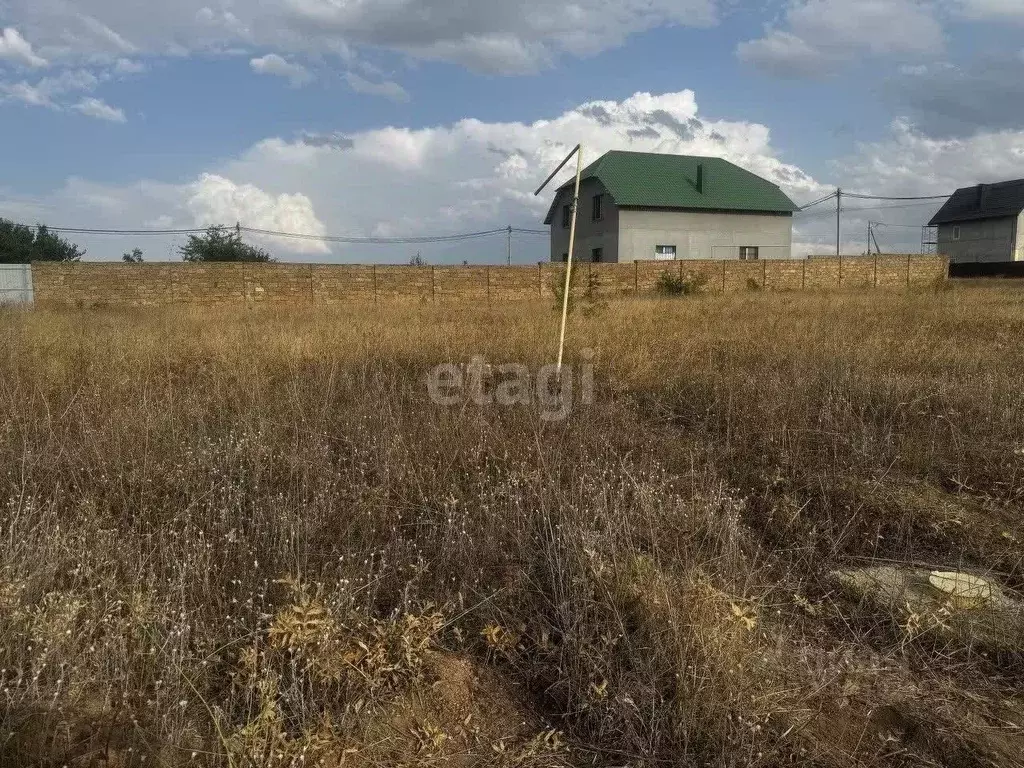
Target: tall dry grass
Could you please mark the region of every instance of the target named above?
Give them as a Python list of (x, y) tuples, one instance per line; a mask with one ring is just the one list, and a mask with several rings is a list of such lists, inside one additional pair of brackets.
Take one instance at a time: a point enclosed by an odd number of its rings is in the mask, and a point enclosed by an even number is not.
[(0, 689), (3, 695), (0, 760), (3, 765), (760, 765), (1021, 765), (1024, 667), (1016, 650), (956, 645), (837, 595), (828, 574), (837, 567), (894, 561), (986, 572), (1012, 590), (1024, 586), (1024, 351), (1024, 292), (986, 286), (915, 294), (751, 295), (614, 303), (571, 322), (568, 360), (595, 349), (596, 399), (561, 423), (542, 423), (534, 406), (436, 407), (426, 396), (429, 368), (475, 356), (537, 368), (553, 361), (557, 316), (548, 306), (359, 307), (337, 310), (2, 312), (0, 316)]

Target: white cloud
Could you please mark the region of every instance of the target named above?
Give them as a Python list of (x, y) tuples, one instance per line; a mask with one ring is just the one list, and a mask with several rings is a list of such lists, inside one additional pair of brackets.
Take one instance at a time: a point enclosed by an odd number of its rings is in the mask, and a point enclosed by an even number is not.
[(392, 81), (384, 80), (376, 82), (367, 79), (353, 72), (348, 72), (345, 76), (346, 81), (353, 91), (364, 94), (382, 96), (398, 103), (408, 102), (410, 98), (406, 90), (400, 85)]
[(1024, 4), (1019, 0), (954, 0), (954, 8), (969, 19), (983, 21), (1006, 21), (1024, 24)]
[[(149, 227), (172, 228), (241, 223), (256, 228), (304, 233), (367, 236), (436, 235), (513, 226), (539, 228), (551, 196), (533, 197), (532, 190), (575, 143), (584, 143), (587, 163), (609, 149), (719, 155), (776, 182), (799, 204), (822, 197), (840, 183), (846, 190), (896, 196), (937, 194), (977, 183), (1024, 176), (1024, 130), (984, 131), (963, 139), (932, 139), (904, 120), (894, 123), (885, 139), (862, 145), (836, 167), (836, 179), (819, 180), (779, 156), (767, 126), (752, 122), (720, 120), (701, 114), (693, 91), (659, 94), (638, 93), (621, 101), (593, 101), (534, 122), (490, 122), (469, 118), (455, 123), (415, 129), (391, 126), (353, 133), (302, 134), (294, 139), (275, 137), (259, 142), (232, 160), (207, 169), (193, 184), (179, 185), (146, 181), (124, 186), (100, 185), (75, 179), (50, 194), (30, 199), (0, 195), (0, 207), (22, 220), (122, 228)], [(919, 249), (920, 229), (939, 205), (848, 200), (843, 217), (844, 253), (863, 251), (868, 219), (890, 225), (879, 230), (880, 245), (891, 252)], [(276, 240), (265, 244), (280, 259), (341, 259), (353, 261), (407, 261), (420, 247), (327, 246), (314, 241)], [(795, 254), (834, 249), (834, 209), (827, 203), (795, 218)], [(178, 240), (106, 240), (81, 238), (93, 258), (115, 258), (139, 244), (151, 260), (177, 259)], [(433, 261), (500, 261), (505, 257), (503, 238), (458, 245), (422, 247), (423, 256)], [(546, 258), (546, 238), (516, 239), (514, 255), (522, 261)]]
[[(780, 159), (766, 126), (751, 122), (715, 120), (701, 115), (693, 91), (654, 95), (641, 92), (621, 101), (594, 101), (535, 122), (488, 122), (470, 118), (451, 124), (414, 129), (390, 126), (353, 133), (302, 134), (294, 139), (275, 137), (261, 141), (233, 160), (209, 169), (195, 184), (175, 188), (146, 181), (144, 192), (138, 185), (85, 194), (80, 183), (73, 194), (59, 196), (60, 215), (46, 218), (92, 222), (97, 226), (128, 227), (170, 216), (176, 227), (240, 222), (249, 226), (280, 231), (366, 236), (439, 235), (507, 226), (540, 228), (551, 196), (533, 197), (534, 188), (575, 143), (584, 142), (588, 163), (609, 149), (719, 155), (777, 182), (799, 203), (827, 194), (828, 190), (803, 170)], [(500, 239), (455, 246), (422, 247), (423, 255), (432, 261), (503, 260), (505, 243)], [(379, 248), (332, 245), (332, 257), (355, 261), (407, 261), (420, 246)], [(328, 256), (323, 244), (289, 240), (270, 243), (270, 248), (278, 257)], [(517, 239), (513, 249), (520, 260), (545, 258), (546, 239)], [(83, 200), (123, 198), (125, 204), (85, 209)], [(127, 242), (103, 246), (112, 258), (135, 245)], [(99, 245), (89, 244), (94, 257), (100, 254)]]
[(0, 93), (3, 97), (0, 101), (9, 100), (18, 101), (31, 106), (55, 107), (49, 96), (39, 88), (24, 81), (10, 84), (0, 83)]
[(944, 48), (944, 35), (933, 5), (921, 0), (859, 0), (855, 3), (847, 0), (791, 0), (785, 14), (785, 28), (768, 27), (764, 37), (739, 44), (735, 52), (741, 60), (772, 74), (789, 77), (812, 77), (830, 73), (860, 55), (928, 56), (938, 53)]
[(141, 62), (122, 57), (116, 60), (113, 71), (117, 74), (129, 75), (130, 74), (138, 74), (146, 71), (146, 65)]
[[(321, 236), (326, 232), (324, 225), (317, 217), (310, 199), (302, 194), (270, 194), (252, 184), (240, 184), (216, 174), (203, 174), (188, 190), (186, 205), (196, 226), (228, 224), (238, 222), (253, 228)], [(286, 240), (284, 246), (295, 253), (314, 254), (330, 253), (328, 247), (320, 241)]]
[(899, 74), (888, 79), (882, 91), (889, 101), (923, 133), (934, 137), (969, 136), (979, 131), (986, 132), (1017, 128), (1024, 123), (1024, 66), (1024, 57), (994, 54), (981, 56), (959, 65), (944, 62), (902, 69)]
[(352, 47), (384, 48), (426, 59), (440, 59), (491, 72), (533, 72), (550, 65), (561, 55), (587, 56), (620, 45), (630, 35), (666, 25), (706, 26), (716, 23), (716, 4), (731, 0), (578, 0), (568, 5), (551, 4), (545, 0), (523, 0), (517, 3), (494, 0), (460, 3), (443, 0), (240, 0), (215, 4), (207, 0), (181, 0), (171, 3), (141, 3), (129, 0), (5, 0), (5, 16), (31, 34), (44, 55), (64, 59), (101, 56), (116, 57), (131, 53), (161, 54), (261, 47), (284, 56), (291, 54), (350, 54)]
[(0, 34), (0, 60), (7, 60), (33, 67), (38, 68), (47, 66), (48, 62), (34, 52), (32, 45), (21, 35), (17, 29), (7, 26)]
[[(989, 131), (958, 139), (936, 139), (923, 134), (906, 120), (896, 120), (883, 140), (860, 145), (855, 153), (837, 164), (837, 170), (845, 189), (868, 194), (897, 197), (942, 195), (963, 187), (1024, 177), (1024, 130)], [(883, 252), (918, 252), (921, 246), (921, 228), (941, 206), (942, 201), (872, 201), (845, 199), (843, 218), (843, 253), (861, 253), (865, 248), (868, 221), (884, 223), (875, 227)], [(795, 254), (807, 249), (820, 253), (832, 253), (835, 246), (835, 203), (830, 202), (796, 216), (794, 239), (802, 244), (794, 247)]]
[(892, 125), (889, 137), (882, 141), (862, 145), (854, 158), (844, 161), (841, 166), (844, 174), (862, 190), (884, 189), (891, 195), (926, 195), (950, 192), (959, 187), (1024, 177), (1024, 130), (1009, 130), (980, 132), (966, 138), (938, 139), (925, 136), (906, 120), (897, 120)]
[(250, 67), (256, 73), (281, 77), (288, 79), (294, 88), (309, 83), (313, 78), (311, 73), (302, 65), (290, 62), (278, 55), (273, 53), (257, 58), (250, 59)]
[(743, 61), (772, 74), (789, 77), (820, 76), (828, 74), (835, 64), (823, 51), (790, 32), (773, 30), (763, 38), (742, 43), (737, 47), (737, 55)]
[(93, 97), (88, 97), (83, 99), (71, 108), (77, 111), (84, 115), (97, 119), (118, 123), (126, 123), (126, 118), (125, 113), (122, 109), (113, 107), (101, 100)]
[(54, 97), (74, 92), (91, 91), (100, 83), (99, 79), (88, 70), (66, 70), (55, 76), (41, 78), (34, 86), (25, 81), (12, 84), (0, 83), (0, 93), (7, 98), (19, 101), (32, 106), (41, 106), (57, 109), (62, 108), (55, 102)]
[[(136, 46), (127, 40), (107, 25), (95, 18), (81, 12), (77, 17), (81, 27), (81, 31), (77, 33), (80, 41), (88, 41), (97, 48), (108, 52), (122, 54), (132, 54), (138, 52)], [(65, 39), (70, 43), (76, 39), (76, 33), (66, 34)]]

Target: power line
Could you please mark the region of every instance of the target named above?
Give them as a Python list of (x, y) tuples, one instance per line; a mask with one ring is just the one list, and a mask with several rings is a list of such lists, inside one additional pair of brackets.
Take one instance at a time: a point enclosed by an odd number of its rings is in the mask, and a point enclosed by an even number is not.
[[(386, 237), (364, 237), (320, 235), (279, 231), (244, 226), (228, 227), (222, 229), (232, 229), (262, 236), (290, 239), (313, 240), (323, 242), (354, 244), (421, 244), (456, 242), (509, 233), (510, 227), (483, 231), (430, 236)], [(201, 234), (207, 232), (211, 227), (171, 229), (125, 229), (46, 226), (46, 230), (53, 233), (94, 235), (101, 236), (176, 236)], [(530, 235), (547, 235), (548, 231), (522, 228), (511, 228), (511, 232)], [(41, 225), (19, 225), (32, 229), (39, 229)]]
[(854, 193), (849, 193), (843, 192), (845, 196), (861, 199), (872, 200), (895, 201), (924, 201), (943, 200), (952, 197), (952, 193), (950, 194), (929, 196), (914, 196), (906, 197), (869, 195)]
[(893, 224), (885, 222), (872, 222), (877, 226), (891, 227), (915, 229), (920, 229), (922, 225), (906, 224)]
[[(846, 207), (842, 208), (844, 213), (911, 208), (916, 207), (927, 207), (933, 205), (933, 203), (905, 203), (901, 204), (868, 206)], [(832, 217), (835, 213), (834, 209), (808, 212), (804, 217), (804, 220), (821, 217)], [(845, 191), (842, 195), (846, 196)], [(804, 212), (800, 211), (798, 214)]]
[(460, 241), (508, 233), (506, 228), (441, 236), (399, 237), (390, 238), (380, 237), (358, 237), (303, 234), (253, 228), (245, 226), (238, 228), (242, 231), (258, 235), (288, 239), (313, 240), (323, 242), (354, 244), (422, 244)]
[(837, 194), (834, 192), (820, 199), (800, 207), (799, 210), (801, 212), (818, 205), (828, 201), (836, 198)]
[[(513, 233), (539, 236), (548, 234), (548, 230), (508, 227), (483, 231), (427, 236), (385, 237), (365, 237), (309, 234), (280, 231), (235, 225), (234, 229), (259, 236), (343, 244), (382, 245), (453, 243)], [(841, 209), (847, 212), (910, 207), (917, 205), (926, 205), (933, 201), (948, 199), (951, 195), (903, 197), (870, 195), (837, 191), (800, 207), (796, 213), (803, 213), (814, 207), (838, 198), (840, 194), (854, 199), (902, 202), (907, 201), (918, 201), (922, 202), (849, 208)], [(195, 235), (205, 233), (210, 228), (150, 229), (133, 229), (66, 227), (46, 227), (48, 231), (56, 233), (104, 236), (129, 236), (134, 237)], [(832, 216), (832, 211), (819, 211), (809, 214), (808, 218), (824, 215)], [(21, 225), (37, 230), (40, 225)]]
[(150, 235), (166, 236), (170, 235), (197, 234), (206, 232), (207, 228), (186, 229), (142, 230), (100, 229), (71, 227), (52, 227), (44, 225), (17, 225), (35, 229), (44, 228), (50, 232), (70, 234), (117, 235), (145, 236)]
[[(843, 190), (842, 195), (847, 197), (864, 200), (893, 201), (932, 201), (948, 199), (952, 194), (937, 195), (929, 196), (893, 196), (871, 195), (860, 193), (850, 193)], [(812, 202), (799, 207), (799, 211), (804, 211), (821, 204), (837, 198), (837, 193), (833, 192), (826, 196)], [(855, 209), (844, 209), (847, 210), (857, 210)]]
[(850, 208), (844, 208), (844, 211), (867, 211), (876, 210), (897, 209), (919, 207), (928, 207), (933, 206), (933, 203), (929, 203), (908, 203), (892, 205), (888, 205), (866, 206)]

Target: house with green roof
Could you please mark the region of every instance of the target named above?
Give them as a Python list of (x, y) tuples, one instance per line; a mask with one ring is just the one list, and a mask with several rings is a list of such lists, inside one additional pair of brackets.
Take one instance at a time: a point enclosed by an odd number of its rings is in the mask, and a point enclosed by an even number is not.
[[(721, 158), (617, 151), (611, 151), (587, 167), (582, 173), (574, 259), (583, 261), (606, 262), (689, 259), (791, 259), (793, 213), (799, 209), (777, 185)], [(573, 196), (574, 178), (558, 189), (544, 222), (550, 227), (552, 262), (567, 259)]]

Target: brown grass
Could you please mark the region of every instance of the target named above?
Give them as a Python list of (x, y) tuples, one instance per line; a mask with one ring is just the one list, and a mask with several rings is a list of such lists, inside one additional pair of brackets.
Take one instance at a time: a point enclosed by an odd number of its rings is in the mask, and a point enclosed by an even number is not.
[(571, 322), (568, 359), (595, 348), (596, 398), (562, 423), (542, 423), (532, 407), (438, 407), (426, 398), (426, 372), (439, 362), (550, 363), (558, 319), (549, 306), (357, 308), (342, 310), (0, 312), (0, 687), (3, 695), (0, 765), (458, 766), (625, 765), (1015, 766), (1024, 754), (1024, 665), (1017, 651), (941, 642), (834, 592), (832, 569), (890, 561), (985, 572), (1012, 593), (1024, 586), (1024, 291), (988, 286), (911, 294), (751, 295), (614, 302)]

